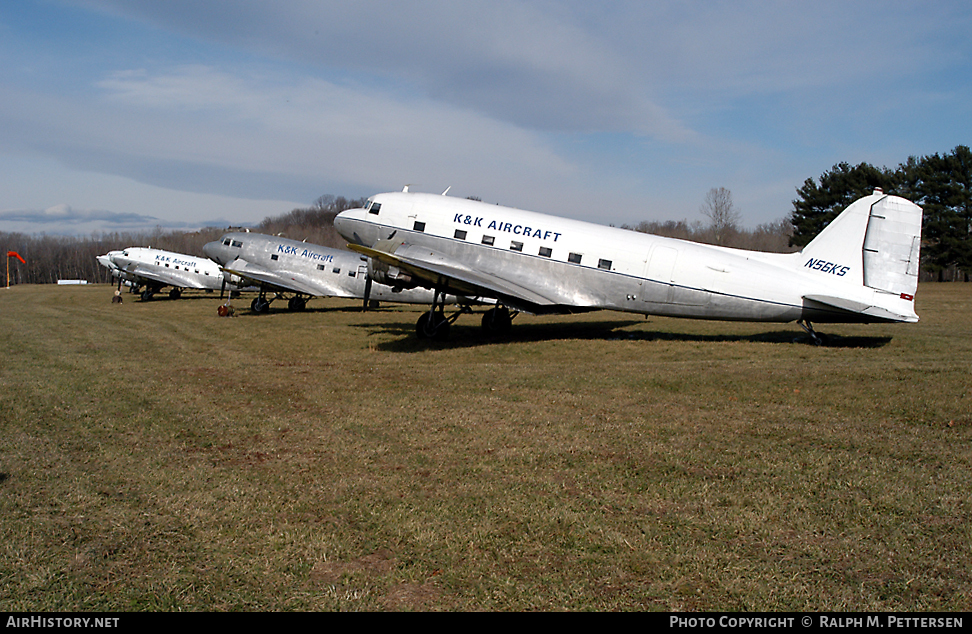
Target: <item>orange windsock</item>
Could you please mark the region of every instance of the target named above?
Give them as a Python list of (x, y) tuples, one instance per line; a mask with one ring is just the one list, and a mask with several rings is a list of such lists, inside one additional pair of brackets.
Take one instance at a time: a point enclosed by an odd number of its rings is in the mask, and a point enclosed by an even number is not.
[(14, 257), (18, 259), (21, 263), (26, 263), (24, 259), (20, 254), (15, 251), (8, 251), (7, 253), (7, 257)]

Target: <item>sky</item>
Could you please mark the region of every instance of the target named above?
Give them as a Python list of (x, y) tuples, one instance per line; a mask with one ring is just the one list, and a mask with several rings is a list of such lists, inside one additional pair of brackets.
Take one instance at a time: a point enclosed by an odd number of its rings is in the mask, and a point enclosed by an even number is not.
[(0, 4), (0, 231), (68, 235), (253, 224), (310, 204), (324, 194), (357, 198), (404, 188), (464, 197), (605, 224), (674, 220), (705, 221), (699, 210), (711, 188), (728, 188), (744, 228), (788, 217), (798, 187), (842, 162), (894, 168), (912, 156), (944, 154), (972, 140), (972, 6), (968, 1), (631, 1), (532, 0), (396, 1), (19, 0)]

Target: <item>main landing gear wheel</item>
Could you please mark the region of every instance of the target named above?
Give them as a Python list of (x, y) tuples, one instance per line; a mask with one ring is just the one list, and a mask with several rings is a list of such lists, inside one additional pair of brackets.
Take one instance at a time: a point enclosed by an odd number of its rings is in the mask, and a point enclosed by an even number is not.
[(269, 312), (270, 306), (270, 302), (264, 298), (258, 297), (252, 300), (251, 305), (251, 310), (256, 313), (261, 314), (265, 314)]
[(141, 292), (140, 299), (144, 302), (151, 301), (153, 294), (148, 290), (144, 290)]
[(181, 290), (174, 288), (170, 290), (169, 295), (170, 299), (171, 299), (175, 300), (180, 298), (181, 296)]
[(296, 296), (288, 299), (288, 309), (291, 311), (302, 311), (305, 309), (307, 300), (306, 298)]
[(416, 326), (416, 332), (419, 339), (433, 339), (439, 341), (447, 340), (449, 334), (450, 324), (447, 318), (440, 312), (433, 309), (421, 315), (418, 320)]
[(482, 328), (484, 333), (488, 336), (500, 335), (505, 335), (510, 332), (512, 325), (512, 318), (508, 309), (504, 306), (498, 306), (488, 310), (483, 314), (482, 321)]

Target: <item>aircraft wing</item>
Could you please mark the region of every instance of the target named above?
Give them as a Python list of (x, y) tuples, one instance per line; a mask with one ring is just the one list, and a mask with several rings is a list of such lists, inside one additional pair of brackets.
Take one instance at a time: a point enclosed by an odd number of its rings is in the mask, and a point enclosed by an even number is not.
[(222, 270), (236, 275), (254, 284), (284, 292), (293, 292), (320, 297), (355, 297), (351, 293), (336, 286), (325, 284), (319, 280), (306, 278), (307, 276), (292, 272), (272, 271), (260, 266), (241, 259), (237, 259), (225, 266)]
[(395, 243), (389, 240), (384, 240), (377, 242), (374, 249), (349, 243), (348, 248), (406, 272), (414, 278), (425, 281), (430, 285), (442, 285), (444, 281), (451, 292), (472, 296), (495, 297), (509, 304), (526, 308), (530, 306), (554, 306), (558, 302), (518, 283), (501, 277), (480, 271), (474, 271), (459, 265), (446, 256), (434, 252), (424, 247), (400, 243), (395, 249)]
[(126, 267), (122, 267), (121, 270), (134, 276), (143, 279), (178, 288), (205, 289), (209, 288), (199, 282), (197, 278), (184, 271), (172, 269), (159, 270), (161, 267), (141, 264), (135, 264), (134, 266)]

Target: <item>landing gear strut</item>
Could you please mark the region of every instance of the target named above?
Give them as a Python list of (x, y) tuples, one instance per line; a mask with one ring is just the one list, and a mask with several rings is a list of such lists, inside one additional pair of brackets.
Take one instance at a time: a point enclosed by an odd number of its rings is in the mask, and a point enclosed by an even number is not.
[(416, 326), (416, 333), (419, 339), (433, 339), (439, 341), (445, 341), (448, 337), (451, 323), (457, 320), (461, 314), (471, 312), (468, 306), (462, 305), (456, 313), (448, 317), (444, 315), (445, 291), (436, 288), (431, 309), (419, 317)]
[(258, 314), (264, 314), (269, 313), (270, 305), (274, 298), (268, 300), (265, 291), (261, 290), (259, 293), (258, 297), (254, 298), (251, 303), (251, 310)]

